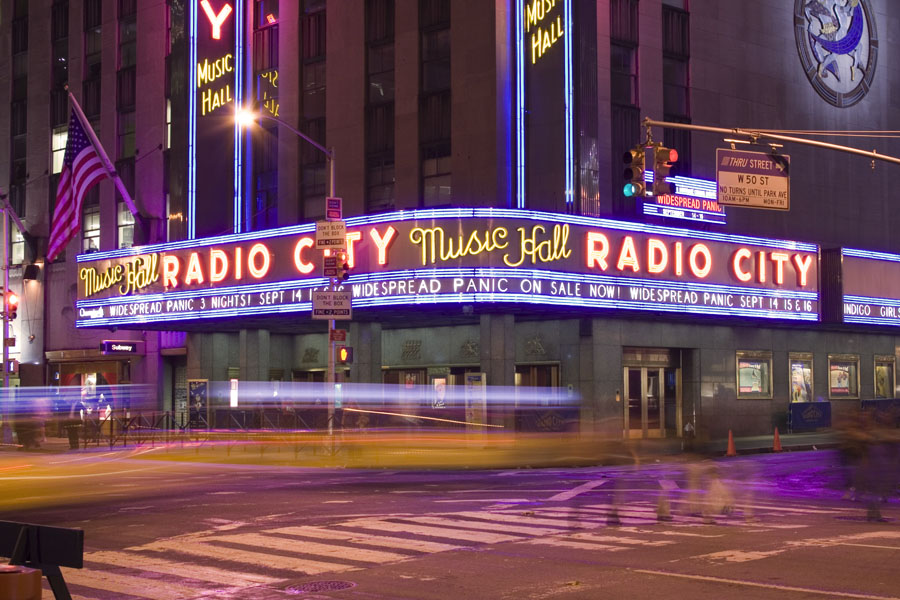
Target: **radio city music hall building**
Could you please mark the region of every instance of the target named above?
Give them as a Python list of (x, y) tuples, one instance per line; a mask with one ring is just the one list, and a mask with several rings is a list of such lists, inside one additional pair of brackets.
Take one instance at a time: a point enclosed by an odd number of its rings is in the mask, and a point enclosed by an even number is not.
[[(689, 423), (700, 435), (769, 434), (774, 426), (841, 418), (870, 398), (895, 396), (900, 300), (900, 247), (889, 182), (897, 167), (852, 155), (793, 144), (775, 150), (790, 159), (790, 197), (759, 209), (717, 203), (716, 148), (771, 152), (769, 145), (743, 146), (714, 134), (653, 127), (653, 138), (679, 153), (669, 195), (634, 200), (623, 196), (622, 154), (644, 140), (643, 116), (671, 122), (829, 133), (818, 139), (900, 155), (900, 146), (890, 137), (843, 138), (833, 131), (897, 131), (897, 47), (885, 32), (900, 8), (885, 0), (837, 3), (824, 13), (808, 2), (723, 3), (711, 0), (531, 0), (207, 1), (73, 1), (14, 4), (2, 34), (16, 49), (1, 95), (25, 121), (1, 123), (0, 173), (36, 241), (23, 244), (21, 264), (41, 263), (55, 182), (53, 161), (63, 133), (54, 121), (59, 59), (65, 52), (66, 74), (137, 202), (142, 217), (131, 223), (110, 181), (101, 184), (85, 208), (84, 230), (63, 259), (42, 267), (40, 281), (22, 281), (23, 266), (11, 276), (34, 307), (15, 323), (19, 345), (35, 330), (35, 340), (12, 350), (45, 383), (76, 386), (86, 380), (156, 384), (159, 396), (149, 408), (185, 414), (191, 381), (323, 381), (328, 357), (325, 324), (311, 319), (311, 293), (325, 287), (314, 224), (324, 216), (329, 181), (326, 157), (291, 131), (296, 129), (334, 152), (335, 195), (343, 198), (354, 318), (342, 324), (355, 361), (339, 369), (350, 382), (463, 385), (467, 374), (482, 374), (487, 385), (556, 387), (579, 402), (580, 429), (630, 437), (679, 436)], [(250, 129), (235, 124), (235, 106), (252, 107), (264, 116)], [(229, 399), (211, 394), (209, 405), (227, 405)]]

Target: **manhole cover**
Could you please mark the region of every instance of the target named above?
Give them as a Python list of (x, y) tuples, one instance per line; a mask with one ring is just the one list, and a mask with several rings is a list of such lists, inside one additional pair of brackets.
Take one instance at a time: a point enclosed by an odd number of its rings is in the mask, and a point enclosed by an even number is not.
[(287, 587), (286, 592), (292, 594), (301, 594), (313, 592), (334, 591), (349, 589), (356, 586), (355, 582), (345, 581), (313, 581)]

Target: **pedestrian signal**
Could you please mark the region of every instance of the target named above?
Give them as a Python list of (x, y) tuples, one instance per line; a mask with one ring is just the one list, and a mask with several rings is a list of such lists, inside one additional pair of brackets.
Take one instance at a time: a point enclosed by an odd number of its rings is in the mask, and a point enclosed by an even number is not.
[(353, 362), (353, 351), (352, 347), (346, 346), (337, 346), (337, 358), (339, 363), (349, 364)]

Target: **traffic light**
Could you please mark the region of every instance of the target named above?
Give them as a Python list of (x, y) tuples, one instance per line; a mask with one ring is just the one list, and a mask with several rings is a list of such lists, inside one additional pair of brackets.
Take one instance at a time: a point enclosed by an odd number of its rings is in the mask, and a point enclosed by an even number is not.
[(624, 162), (627, 166), (624, 171), (624, 177), (627, 182), (624, 187), (623, 192), (626, 197), (641, 197), (645, 196), (646, 186), (644, 178), (645, 166), (645, 149), (641, 146), (637, 146), (624, 154), (623, 158)]
[(674, 163), (678, 161), (678, 154), (677, 150), (668, 148), (661, 146), (655, 146), (653, 153), (653, 169), (654, 175), (652, 192), (654, 196), (669, 194), (673, 193), (672, 186), (666, 180)]
[(353, 362), (353, 351), (352, 347), (342, 345), (337, 347), (337, 358), (338, 362), (345, 364), (349, 364)]
[(350, 270), (348, 254), (345, 252), (339, 252), (335, 255), (338, 259), (338, 275), (337, 279), (341, 282), (346, 281), (349, 277), (349, 270)]
[(19, 303), (19, 296), (12, 291), (8, 291), (6, 301), (6, 310), (9, 321), (15, 320), (17, 316), (17, 311)]

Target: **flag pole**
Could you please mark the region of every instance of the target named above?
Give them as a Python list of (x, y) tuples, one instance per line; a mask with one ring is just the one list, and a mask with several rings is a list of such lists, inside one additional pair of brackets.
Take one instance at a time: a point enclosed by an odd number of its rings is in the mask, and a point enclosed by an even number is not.
[(108, 174), (114, 181), (116, 187), (130, 211), (137, 220), (141, 220), (141, 216), (136, 208), (132, 199), (124, 184), (121, 180), (92, 127), (83, 112), (75, 97), (66, 84), (65, 89), (76, 113), (95, 150), (101, 159)]

